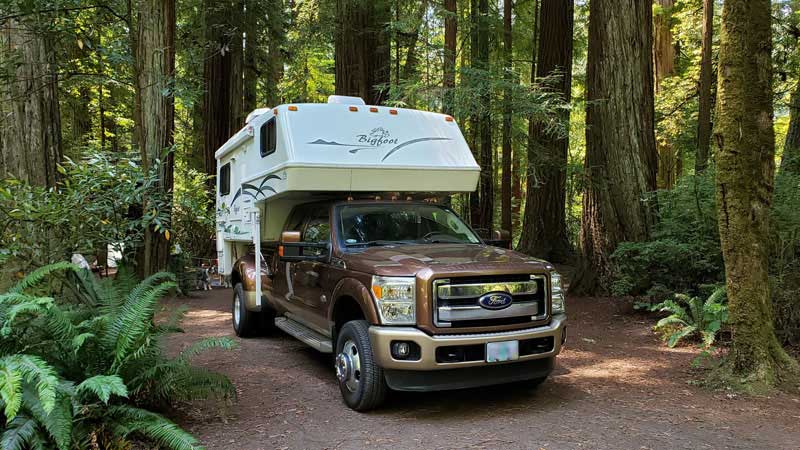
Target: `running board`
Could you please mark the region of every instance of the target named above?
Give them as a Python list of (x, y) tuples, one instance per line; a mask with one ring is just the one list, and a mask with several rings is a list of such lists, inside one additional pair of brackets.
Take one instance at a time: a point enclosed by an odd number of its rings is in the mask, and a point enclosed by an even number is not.
[(315, 331), (298, 322), (285, 317), (279, 317), (275, 319), (275, 326), (292, 336), (321, 352), (326, 353), (333, 353), (332, 341)]

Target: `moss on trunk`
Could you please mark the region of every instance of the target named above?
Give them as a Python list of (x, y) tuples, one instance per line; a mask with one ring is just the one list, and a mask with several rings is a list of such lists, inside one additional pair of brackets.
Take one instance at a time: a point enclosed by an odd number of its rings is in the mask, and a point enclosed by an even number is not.
[(721, 37), (718, 85), (718, 106), (715, 136), (717, 147), (717, 192), (719, 231), (726, 271), (726, 280), (733, 342), (723, 369), (748, 386), (772, 386), (797, 377), (797, 363), (784, 352), (774, 334), (768, 275), (768, 252), (769, 212), (773, 195), (774, 157), (775, 152), (773, 127), (770, 0), (729, 0), (724, 3)]

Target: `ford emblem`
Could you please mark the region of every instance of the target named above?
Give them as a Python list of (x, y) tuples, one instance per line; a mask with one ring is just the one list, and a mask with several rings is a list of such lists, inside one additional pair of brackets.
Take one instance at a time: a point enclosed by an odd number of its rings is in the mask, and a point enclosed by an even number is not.
[(478, 303), (482, 308), (492, 310), (500, 310), (511, 306), (513, 299), (510, 294), (503, 292), (491, 292), (482, 296), (478, 299)]

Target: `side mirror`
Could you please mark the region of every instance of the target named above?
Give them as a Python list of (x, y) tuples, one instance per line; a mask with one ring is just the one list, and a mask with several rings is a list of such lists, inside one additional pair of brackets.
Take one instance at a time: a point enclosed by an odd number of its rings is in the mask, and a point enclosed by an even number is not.
[[(331, 253), (331, 244), (327, 242), (301, 242), (301, 236), (299, 231), (284, 231), (281, 235), (281, 241), (278, 248), (278, 254), (281, 260), (290, 262), (305, 261), (329, 261)], [(306, 249), (313, 250), (307, 252)]]
[(489, 245), (509, 249), (511, 249), (512, 241), (511, 234), (508, 230), (504, 230), (494, 230), (492, 233), (492, 239), (485, 240), (485, 244)]

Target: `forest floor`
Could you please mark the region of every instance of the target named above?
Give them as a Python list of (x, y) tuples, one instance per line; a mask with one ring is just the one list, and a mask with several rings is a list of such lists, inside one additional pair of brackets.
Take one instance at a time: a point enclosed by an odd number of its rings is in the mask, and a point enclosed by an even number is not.
[[(383, 408), (366, 414), (353, 412), (341, 402), (330, 358), (279, 332), (272, 336), (238, 341), (239, 347), (232, 351), (215, 351), (197, 358), (196, 363), (227, 374), (237, 386), (238, 400), (224, 411), (209, 403), (186, 405), (179, 410), (178, 421), (198, 437), (208, 449), (474, 449), (800, 449), (800, 398), (794, 396), (746, 397), (727, 392), (711, 392), (689, 382), (703, 375), (690, 367), (698, 351), (692, 347), (669, 349), (651, 332), (652, 319), (636, 314), (613, 299), (569, 298), (568, 307), (570, 336), (552, 377), (536, 390), (506, 386), (425, 394), (392, 393)], [(172, 337), (168, 345), (175, 352), (201, 337), (233, 335), (229, 317), (231, 290), (218, 290), (194, 294), (194, 298), (170, 301), (168, 306), (186, 303), (190, 308), (184, 326), (186, 333)]]

